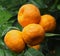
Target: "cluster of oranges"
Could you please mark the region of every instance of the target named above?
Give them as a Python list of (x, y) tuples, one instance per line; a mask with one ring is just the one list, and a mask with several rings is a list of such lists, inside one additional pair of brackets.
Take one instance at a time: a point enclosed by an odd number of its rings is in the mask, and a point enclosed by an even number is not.
[(4, 41), (7, 47), (11, 50), (15, 52), (22, 52), (25, 48), (26, 43), (27, 45), (28, 46), (34, 48), (37, 50), (41, 47), (40, 46), (39, 44), (44, 40), (45, 32), (51, 32), (55, 29), (56, 25), (56, 21), (54, 17), (50, 15), (46, 14), (41, 16), (39, 9), (34, 5), (32, 4), (26, 4), (22, 6), (19, 10), (18, 14), (18, 18), (17, 18), (19, 23), (23, 28), (23, 30), (22, 31), (16, 30), (11, 30), (8, 32), (6, 34), (4, 38)]

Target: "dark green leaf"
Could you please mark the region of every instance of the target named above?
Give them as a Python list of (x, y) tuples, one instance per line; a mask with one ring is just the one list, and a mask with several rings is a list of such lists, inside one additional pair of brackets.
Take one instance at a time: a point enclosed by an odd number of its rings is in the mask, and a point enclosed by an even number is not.
[(47, 5), (45, 4), (43, 0), (29, 0), (30, 2), (34, 4), (41, 9), (43, 9), (47, 8)]
[(13, 23), (16, 24), (14, 26), (19, 28), (21, 32), (23, 28), (18, 22)]
[(50, 8), (50, 12), (52, 9), (53, 11), (56, 10), (57, 4), (59, 0), (55, 0), (53, 4)]
[(24, 55), (27, 56), (44, 56), (42, 53), (32, 48), (29, 48), (25, 53)]
[(25, 4), (27, 0), (2, 0), (0, 1), (0, 5), (1, 5), (8, 10), (15, 15), (22, 4)]
[(55, 50), (55, 54), (56, 56), (60, 56), (60, 40), (56, 42)]
[(60, 10), (60, 3), (58, 6), (57, 4), (57, 9)]

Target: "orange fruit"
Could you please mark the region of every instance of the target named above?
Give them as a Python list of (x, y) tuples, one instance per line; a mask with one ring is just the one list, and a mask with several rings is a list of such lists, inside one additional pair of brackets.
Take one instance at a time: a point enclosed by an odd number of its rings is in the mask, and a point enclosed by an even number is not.
[(33, 23), (37, 23), (35, 24), (39, 23), (40, 19), (41, 18), (39, 9), (34, 5), (32, 4), (26, 4), (24, 5), (19, 9), (18, 14), (18, 20), (19, 24), (23, 27), (28, 26), (26, 25)]
[(54, 31), (54, 30), (56, 26), (56, 21), (54, 17), (50, 15), (46, 14), (41, 16), (41, 20), (39, 24), (44, 28), (45, 32), (50, 32)]
[(27, 25), (25, 28), (24, 26), (22, 33), (23, 31), (24, 37), (23, 38), (26, 44), (27, 43), (29, 45), (36, 45), (42, 42), (44, 38), (44, 33), (45, 35), (44, 29), (38, 24), (31, 24)]
[(22, 38), (23, 37), (22, 32), (21, 32), (18, 30), (12, 30), (8, 32), (7, 33), (4, 38), (4, 41), (7, 47), (11, 50), (15, 52), (19, 52), (23, 51), (23, 50), (25, 46), (25, 44)]
[(39, 50), (40, 49), (40, 45), (31, 46), (29, 45), (30, 48), (35, 48), (33, 49)]

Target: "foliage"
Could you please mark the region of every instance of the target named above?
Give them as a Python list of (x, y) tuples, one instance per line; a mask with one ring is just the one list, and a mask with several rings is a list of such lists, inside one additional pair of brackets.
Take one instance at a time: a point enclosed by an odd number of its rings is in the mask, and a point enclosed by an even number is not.
[[(59, 43), (57, 46), (56, 45), (57, 44), (54, 44), (55, 43), (58, 43), (58, 41), (56, 41), (60, 39), (60, 37), (59, 39), (60, 34), (57, 33), (60, 33), (60, 25), (59, 27), (60, 21), (60, 4), (59, 0), (0, 0), (0, 56), (45, 56), (43, 55), (50, 56), (48, 55), (53, 56), (51, 55), (50, 54), (50, 50), (53, 50), (50, 44), (52, 44), (53, 47), (53, 45), (53, 43), (54, 45), (54, 46), (56, 46), (56, 49), (58, 54), (58, 50), (57, 47), (58, 45), (59, 47)], [(17, 54), (18, 53), (14, 53), (8, 49), (5, 45), (3, 40), (4, 36), (6, 33), (8, 31), (12, 29), (17, 29), (22, 30), (22, 27), (18, 24), (17, 19), (17, 15), (18, 11), (21, 6), (22, 5), (27, 3), (31, 3), (34, 4), (40, 9), (41, 13), (42, 14), (46, 14), (47, 13), (53, 15), (56, 19), (57, 25), (55, 31), (52, 33), (47, 33), (45, 37), (46, 37), (45, 40), (41, 45), (41, 50), (38, 51), (30, 48), (26, 49), (24, 52)], [(60, 56), (60, 55), (55, 54), (56, 56)]]

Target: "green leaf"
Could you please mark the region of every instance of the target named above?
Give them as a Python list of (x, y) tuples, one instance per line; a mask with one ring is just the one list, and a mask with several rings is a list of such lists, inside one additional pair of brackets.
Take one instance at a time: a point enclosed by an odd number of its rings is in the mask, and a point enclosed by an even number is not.
[(16, 22), (14, 23), (16, 28), (17, 26), (20, 30), (21, 32), (23, 28), (18, 22)]
[(0, 7), (0, 25), (1, 25), (7, 22), (7, 20), (9, 20), (12, 16), (12, 14), (10, 13), (1, 6)]
[(55, 10), (59, 0), (55, 0), (53, 5), (50, 7), (50, 11), (54, 10), (53, 11)]
[(0, 24), (0, 26), (0, 38), (2, 33), (1, 26)]
[(58, 6), (57, 4), (57, 9), (60, 10), (60, 3)]
[(0, 49), (0, 56), (5, 56), (5, 54), (3, 49)]
[(8, 31), (16, 29), (19, 30), (19, 28), (15, 27), (9, 27), (5, 29), (2, 33), (2, 38)]
[(19, 9), (22, 4), (25, 4), (27, 0), (2, 0), (0, 1), (0, 5), (1, 5), (8, 10), (13, 14), (15, 15)]
[(24, 51), (20, 53), (16, 56), (24, 56)]
[(16, 54), (11, 51), (6, 49), (5, 51), (4, 49), (5, 55), (6, 56), (17, 56), (17, 54)]
[(54, 55), (59, 56), (60, 56), (60, 40), (58, 44), (58, 41), (57, 44), (55, 48), (56, 54)]
[(24, 56), (44, 56), (42, 53), (32, 48), (30, 48), (25, 52)]
[(0, 39), (0, 49), (6, 49), (6, 47), (2, 39)]
[(43, 9), (47, 8), (47, 6), (44, 2), (43, 0), (29, 0), (29, 2), (32, 2), (30, 3), (34, 4), (41, 9)]
[(50, 33), (46, 33), (45, 36), (47, 37), (56, 36), (60, 36), (60, 34), (56, 34)]
[(8, 23), (12, 24), (13, 25), (16, 20), (17, 22), (17, 15), (15, 15), (11, 17), (8, 21)]
[(0, 26), (0, 39), (2, 36), (2, 32), (6, 29), (12, 25), (8, 23), (6, 23), (1, 25)]

